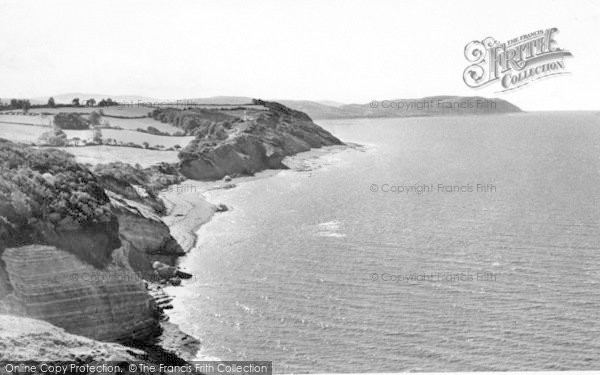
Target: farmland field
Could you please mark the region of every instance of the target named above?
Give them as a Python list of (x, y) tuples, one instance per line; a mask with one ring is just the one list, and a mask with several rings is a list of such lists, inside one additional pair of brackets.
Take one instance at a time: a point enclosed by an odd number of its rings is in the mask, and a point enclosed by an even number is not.
[(36, 142), (41, 134), (45, 132), (50, 130), (50, 127), (12, 124), (0, 123), (0, 138), (4, 138), (16, 142), (21, 142), (32, 143)]
[(31, 108), (28, 112), (35, 113), (49, 113), (54, 114), (62, 112), (77, 113), (88, 114), (93, 111), (97, 111), (99, 108), (95, 108), (80, 106), (82, 107), (68, 107), (46, 108)]
[(148, 112), (152, 112), (152, 108), (140, 106), (130, 106), (132, 107), (124, 106), (98, 107), (92, 107), (80, 106), (78, 107), (67, 107), (45, 108), (33, 108), (28, 111), (32, 113), (50, 113), (54, 114), (62, 112), (88, 114), (94, 111), (101, 111), (108, 115), (115, 116), (134, 117), (147, 116)]
[(115, 106), (107, 107), (103, 108), (103, 112), (107, 115), (115, 116), (136, 117), (143, 116), (147, 116), (148, 112), (152, 112), (153, 108), (135, 105), (129, 106), (123, 105), (125, 106)]
[[(131, 142), (141, 146), (146, 141), (151, 147), (159, 145), (162, 145), (168, 148), (178, 145), (184, 147), (195, 137), (191, 136), (185, 136), (181, 137), (169, 136), (162, 136), (139, 132), (129, 130), (109, 129), (101, 129), (102, 133), (103, 139), (111, 138), (119, 142), (127, 143)], [(52, 129), (50, 126), (39, 126), (5, 123), (0, 123), (0, 138), (5, 138), (17, 142), (35, 143), (42, 134)], [(90, 141), (93, 136), (92, 130), (63, 130), (69, 139), (78, 138), (82, 140)], [(31, 116), (32, 119), (40, 116)], [(124, 120), (128, 122), (134, 120)], [(22, 116), (28, 118), (29, 116)]]
[[(36, 143), (42, 134), (51, 130), (51, 127), (11, 124), (0, 123), (0, 138), (4, 138), (16, 142)], [(71, 139), (76, 137), (82, 140), (91, 140), (92, 136), (92, 130), (64, 130), (68, 138)]]
[(80, 140), (84, 140), (89, 141), (92, 139), (93, 135), (92, 130), (63, 130), (67, 135), (68, 139), (79, 138)]
[(53, 116), (29, 115), (25, 115), (21, 114), (17, 115), (10, 115), (5, 112), (0, 114), (0, 123), (31, 124), (31, 125), (52, 126)]
[(132, 164), (132, 165), (139, 164), (143, 167), (147, 167), (162, 162), (174, 163), (178, 162), (177, 151), (162, 151), (150, 150), (126, 147), (110, 146), (90, 146), (86, 147), (73, 147), (57, 148), (67, 152), (75, 156), (77, 161), (83, 163), (88, 163), (93, 165), (114, 162), (120, 162)]
[[(102, 129), (102, 134), (104, 139), (111, 138), (119, 142), (127, 143), (132, 142), (140, 145), (144, 142), (148, 142), (150, 146), (162, 145), (168, 148), (178, 145), (184, 147), (196, 137), (190, 136), (177, 137), (173, 136), (162, 136), (139, 132), (128, 130), (106, 129)], [(125, 120), (129, 122), (133, 120)]]
[(103, 119), (109, 122), (110, 126), (115, 127), (119, 127), (125, 129), (131, 130), (135, 130), (139, 128), (146, 130), (150, 126), (154, 127), (162, 132), (166, 132), (172, 134), (179, 131), (182, 132), (182, 130), (170, 124), (163, 123), (155, 120), (151, 118), (133, 119), (122, 119), (106, 117), (103, 117)]

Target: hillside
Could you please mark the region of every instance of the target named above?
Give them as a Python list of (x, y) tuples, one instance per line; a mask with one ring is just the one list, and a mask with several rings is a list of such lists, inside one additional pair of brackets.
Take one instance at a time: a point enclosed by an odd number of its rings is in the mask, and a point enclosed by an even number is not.
[(338, 106), (332, 106), (310, 101), (281, 101), (281, 103), (298, 110), (305, 112), (314, 119), (372, 118), (383, 118), (429, 116), (475, 115), (520, 112), (519, 108), (504, 100), (496, 98), (445, 96), (435, 96), (416, 99), (396, 99), (375, 101), (376, 107), (372, 103), (358, 104), (349, 104)]
[[(185, 252), (161, 217), (167, 210), (158, 193), (168, 186), (180, 183), (186, 178), (205, 180), (219, 179), (225, 176), (249, 175), (267, 168), (288, 168), (282, 163), (283, 157), (315, 148), (343, 143), (313, 122), (308, 115), (277, 103), (255, 100), (251, 105), (225, 108), (155, 108), (147, 119), (158, 124), (169, 124), (194, 140), (178, 154), (178, 163), (158, 163), (146, 168), (139, 165), (134, 151), (146, 149), (124, 146), (105, 146), (127, 151), (128, 160), (92, 166), (79, 163), (75, 157), (64, 151), (49, 147), (35, 147), (0, 138), (0, 314), (15, 314), (45, 321), (70, 333), (97, 340), (124, 343), (142, 349), (149, 355), (175, 357), (195, 355), (199, 342), (163, 321), (163, 308), (167, 308), (170, 298), (152, 287), (152, 283), (179, 285), (181, 278), (193, 277), (172, 266)], [(91, 149), (90, 146), (71, 146), (65, 150)], [(211, 205), (208, 210), (217, 210)]]
[(254, 100), (252, 106), (236, 107), (226, 110), (196, 108), (184, 110), (168, 108), (155, 110), (152, 114), (154, 118), (180, 128), (187, 134), (197, 137), (179, 153), (181, 174), (189, 178), (203, 180), (219, 179), (227, 175), (251, 175), (261, 170), (286, 168), (282, 162), (284, 157), (324, 146), (340, 145), (342, 142), (314, 123), (308, 115), (274, 102)]
[[(369, 118), (383, 118), (429, 116), (470, 115), (521, 112), (518, 107), (502, 99), (493, 98), (450, 96), (431, 96), (426, 98), (377, 100), (377, 108), (373, 108), (371, 103), (357, 104), (344, 104), (332, 101), (288, 100), (275, 100), (275, 101), (295, 110), (303, 112), (315, 120), (320, 119)], [(219, 96), (221, 97), (187, 99), (184, 101), (205, 105), (228, 104), (240, 105), (250, 103), (251, 99), (247, 97), (237, 97)]]
[[(428, 116), (471, 115), (520, 112), (520, 108), (503, 99), (495, 98), (451, 96), (433, 96), (424, 98), (377, 100), (378, 108), (372, 108), (371, 103), (345, 104), (334, 101), (323, 100), (319, 101), (312, 100), (294, 100), (278, 99), (272, 100), (295, 110), (304, 112), (314, 119), (375, 118)], [(138, 95), (120, 95), (74, 93), (54, 96), (57, 101), (67, 103), (74, 97), (85, 98), (112, 98), (113, 100), (133, 103), (144, 102), (157, 102), (168, 103), (195, 104), (203, 106), (232, 105), (230, 106), (246, 105), (252, 103), (252, 98), (241, 96), (219, 96), (202, 98), (162, 99), (151, 98)], [(35, 98), (36, 103), (46, 102), (48, 98)], [(478, 101), (487, 101), (490, 105), (478, 105)], [(464, 103), (464, 108), (460, 108), (460, 103)], [(427, 107), (424, 103), (430, 103)], [(451, 102), (453, 107), (449, 108)]]

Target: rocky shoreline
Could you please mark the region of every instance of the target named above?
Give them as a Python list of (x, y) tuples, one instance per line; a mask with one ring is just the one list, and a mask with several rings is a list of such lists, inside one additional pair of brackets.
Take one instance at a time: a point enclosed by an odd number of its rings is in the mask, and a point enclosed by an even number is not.
[[(180, 331), (177, 326), (169, 322), (167, 313), (171, 299), (162, 288), (167, 285), (178, 285), (190, 275), (176, 267), (177, 259), (196, 245), (195, 232), (217, 212), (227, 210), (225, 206), (209, 204), (200, 194), (208, 189), (233, 187), (230, 177), (253, 176), (257, 171), (288, 168), (281, 162), (285, 157), (315, 148), (343, 144), (339, 140), (318, 126), (305, 114), (275, 103), (255, 101), (262, 108), (228, 113), (209, 111), (168, 110), (155, 113), (163, 121), (169, 121), (195, 135), (196, 139), (180, 153), (181, 162), (177, 165), (161, 164), (144, 169), (125, 163), (113, 163), (92, 167), (80, 165), (67, 153), (49, 148), (37, 148), (0, 140), (0, 244), (0, 323), (9, 326), (17, 319), (26, 319), (21, 324), (42, 326), (48, 334), (73, 339), (70, 335), (79, 335), (98, 342), (113, 342), (130, 347), (134, 357), (155, 362), (176, 364), (193, 359), (200, 347), (200, 341)], [(84, 353), (65, 350), (64, 355), (96, 361), (102, 352)], [(12, 346), (0, 345), (0, 359), (11, 359), (14, 352)], [(31, 360), (45, 357), (30, 352)], [(32, 323), (31, 318), (47, 322)]]

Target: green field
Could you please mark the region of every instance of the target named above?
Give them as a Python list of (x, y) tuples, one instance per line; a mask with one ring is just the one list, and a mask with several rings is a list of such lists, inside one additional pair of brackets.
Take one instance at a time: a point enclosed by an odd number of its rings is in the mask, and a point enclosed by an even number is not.
[(32, 108), (28, 111), (31, 113), (49, 113), (54, 114), (62, 112), (67, 112), (84, 113), (88, 114), (94, 111), (99, 109), (95, 108), (85, 107), (68, 107), (46, 108)]
[(85, 147), (72, 147), (58, 148), (75, 156), (77, 161), (83, 163), (88, 163), (93, 165), (100, 164), (104, 164), (114, 162), (120, 162), (127, 163), (132, 165), (139, 164), (143, 167), (148, 167), (160, 162), (177, 163), (179, 160), (177, 156), (179, 152), (173, 151), (160, 151), (126, 147), (110, 146), (89, 146)]
[[(27, 125), (11, 124), (0, 123), (0, 138), (4, 138), (15, 142), (36, 143), (42, 134), (51, 130), (51, 127), (47, 127)], [(69, 139), (78, 138), (82, 140), (90, 141), (92, 138), (92, 130), (66, 130), (64, 131)]]
[[(195, 137), (191, 136), (174, 136), (156, 135), (135, 130), (153, 127), (162, 132), (173, 134), (183, 130), (170, 124), (155, 120), (146, 116), (152, 108), (132, 106), (133, 107), (119, 107), (101, 108), (106, 115), (141, 118), (115, 118), (103, 115), (100, 122), (109, 126), (101, 129), (103, 143), (107, 142), (112, 146), (84, 146), (84, 143), (92, 142), (94, 132), (90, 130), (63, 130), (72, 146), (77, 145), (81, 147), (63, 147), (62, 149), (76, 156), (79, 161), (92, 164), (104, 163), (119, 161), (146, 166), (161, 162), (179, 162), (177, 149), (186, 147)], [(0, 137), (16, 142), (21, 142), (31, 144), (37, 144), (41, 135), (53, 128), (53, 114), (63, 112), (80, 113), (84, 116), (100, 108), (82, 107), (63, 107), (59, 108), (32, 108), (28, 114), (23, 114), (21, 110), (5, 111), (0, 113)], [(140, 146), (147, 144), (149, 148), (162, 147), (158, 150), (124, 146), (131, 143)], [(228, 110), (232, 115), (243, 116), (247, 110)], [(165, 151), (174, 147), (175, 151)], [(41, 113), (52, 113), (46, 115)]]
[[(31, 113), (48, 113), (55, 114), (61, 112), (65, 112), (89, 114), (94, 111), (101, 111), (107, 115), (113, 116), (136, 117), (147, 116), (152, 110), (152, 108), (134, 105), (135, 106), (122, 106), (100, 107), (85, 107), (87, 106), (72, 107), (39, 108), (32, 108), (28, 111)], [(18, 111), (16, 109), (12, 112)]]
[[(118, 143), (134, 143), (141, 146), (144, 142), (148, 143), (150, 147), (161, 145), (166, 148), (170, 148), (176, 145), (184, 147), (195, 137), (191, 136), (176, 137), (174, 136), (162, 136), (128, 130), (108, 129), (102, 129), (102, 135), (104, 140), (109, 139), (113, 139)], [(48, 126), (38, 126), (15, 124), (0, 123), (0, 138), (4, 138), (16, 142), (36, 143), (41, 135), (52, 128)], [(78, 138), (85, 141), (90, 142), (93, 136), (92, 130), (63, 130), (67, 135), (68, 139)]]
[(133, 105), (131, 106), (115, 106), (107, 107), (103, 108), (103, 111), (106, 115), (115, 116), (133, 117), (148, 116), (146, 115), (154, 109), (152, 108), (141, 106)]
[(42, 126), (51, 126), (53, 121), (53, 116), (44, 116), (37, 114), (33, 115), (29, 115), (17, 114), (19, 115), (6, 114), (6, 112), (2, 112), (0, 115), (0, 126), (6, 123), (23, 124), (28, 124)]
[(166, 132), (170, 134), (173, 134), (177, 132), (181, 132), (183, 130), (168, 124), (162, 123), (151, 118), (133, 119), (121, 119), (117, 118), (103, 117), (102, 120), (108, 121), (111, 127), (119, 127), (123, 129), (133, 130), (137, 130), (139, 128), (146, 130), (150, 126), (151, 126), (163, 132)]
[(37, 141), (41, 134), (51, 129), (48, 127), (26, 125), (23, 125), (0, 123), (0, 138), (4, 138), (16, 142), (34, 143)]
[(141, 145), (143, 142), (147, 142), (151, 146), (163, 145), (167, 148), (177, 145), (184, 147), (195, 138), (192, 136), (184, 136), (180, 137), (170, 136), (162, 136), (139, 132), (128, 130), (102, 129), (102, 134), (104, 139), (112, 138), (119, 142), (128, 143), (130, 142)]

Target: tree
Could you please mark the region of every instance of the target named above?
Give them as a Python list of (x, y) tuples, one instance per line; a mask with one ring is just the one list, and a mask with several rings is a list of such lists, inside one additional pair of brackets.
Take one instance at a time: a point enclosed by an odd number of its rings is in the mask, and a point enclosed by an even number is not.
[(26, 114), (27, 112), (31, 106), (31, 104), (29, 100), (17, 99), (12, 99), (11, 98), (10, 105), (13, 109), (22, 109)]
[(150, 126), (148, 126), (146, 130), (146, 132), (151, 133), (149, 134), (159, 135), (163, 135), (161, 131), (154, 127)]
[(48, 107), (53, 108), (56, 106), (55, 99), (52, 97), (50, 97), (48, 101)]
[(86, 106), (90, 107), (94, 107), (96, 104), (96, 102), (94, 98), (91, 98), (86, 101)]
[(74, 98), (72, 101), (72, 105), (77, 107), (80, 106), (80, 99), (78, 98)]
[(89, 115), (88, 121), (89, 119), (90, 124), (96, 126), (100, 125), (101, 116), (98, 112), (94, 111)]
[(62, 112), (54, 115), (54, 125), (61, 129), (80, 130), (89, 129), (89, 120), (85, 119), (81, 114), (69, 112), (69, 113)]
[(147, 142), (143, 142), (142, 144), (145, 149), (148, 149), (149, 147), (149, 143)]
[(67, 137), (66, 133), (59, 129), (55, 129), (44, 133), (39, 137), (38, 141), (40, 144), (45, 145), (57, 147), (61, 147), (66, 145)]
[(26, 114), (28, 113), (31, 106), (30, 101), (28, 100), (24, 100), (23, 99), (22, 104), (23, 113)]
[(101, 144), (102, 142), (102, 133), (100, 128), (96, 127), (93, 130), (93, 142), (97, 144)]

